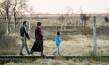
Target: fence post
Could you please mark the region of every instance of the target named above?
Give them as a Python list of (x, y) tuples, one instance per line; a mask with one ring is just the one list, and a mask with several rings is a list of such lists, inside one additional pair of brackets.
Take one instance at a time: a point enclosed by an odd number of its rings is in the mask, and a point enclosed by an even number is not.
[(96, 56), (96, 17), (94, 15), (93, 20), (93, 43), (94, 53)]

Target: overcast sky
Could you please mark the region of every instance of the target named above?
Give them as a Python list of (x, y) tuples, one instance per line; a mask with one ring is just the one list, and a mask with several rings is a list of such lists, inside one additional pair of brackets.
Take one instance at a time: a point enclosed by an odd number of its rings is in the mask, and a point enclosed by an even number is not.
[(65, 13), (65, 7), (68, 6), (69, 6), (73, 9), (73, 13), (80, 13), (80, 5), (83, 10), (83, 13), (107, 13), (108, 12), (107, 9), (109, 6), (109, 0), (29, 0), (29, 3), (33, 8), (35, 12), (36, 13), (40, 12), (41, 13), (47, 13), (54, 14), (61, 13)]

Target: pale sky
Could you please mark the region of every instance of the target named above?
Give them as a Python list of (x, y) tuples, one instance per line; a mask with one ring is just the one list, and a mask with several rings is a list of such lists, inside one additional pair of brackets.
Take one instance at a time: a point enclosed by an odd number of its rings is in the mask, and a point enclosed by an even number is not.
[(59, 13), (62, 14), (63, 13), (64, 15), (65, 11), (65, 7), (67, 6), (69, 6), (73, 9), (73, 13), (81, 13), (79, 12), (80, 10), (80, 5), (82, 7), (83, 11), (83, 13), (108, 13), (107, 9), (109, 6), (109, 0), (29, 0), (29, 3), (33, 8), (35, 12), (36, 13), (40, 12), (41, 13), (46, 13), (55, 14)]

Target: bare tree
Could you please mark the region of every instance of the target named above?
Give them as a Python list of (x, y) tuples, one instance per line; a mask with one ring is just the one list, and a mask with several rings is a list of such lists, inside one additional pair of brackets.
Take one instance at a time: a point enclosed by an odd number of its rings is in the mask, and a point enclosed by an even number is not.
[(105, 22), (109, 23), (107, 22), (109, 22), (108, 17), (105, 17), (104, 21), (105, 19)]
[(82, 21), (84, 21), (83, 25), (84, 23), (84, 28), (86, 25), (86, 21), (89, 20), (90, 16), (88, 16), (85, 14), (80, 14), (80, 17)]
[(66, 21), (67, 23), (69, 19), (68, 18), (69, 14), (72, 9), (68, 6), (67, 5), (65, 9), (66, 11), (66, 19), (64, 29), (65, 31), (66, 25)]
[(83, 10), (81, 5), (79, 9), (80, 11), (79, 10), (80, 14), (83, 14)]
[(71, 8), (71, 17), (70, 21), (71, 27), (73, 27), (72, 20), (73, 19), (72, 14), (73, 16), (73, 10)]
[(83, 10), (81, 5), (79, 9), (80, 11), (79, 10), (80, 14), (80, 17), (82, 21), (82, 25), (84, 26), (84, 22), (81, 16), (82, 13), (83, 15)]
[(3, 15), (3, 10), (1, 9), (2, 7), (1, 8), (1, 3), (4, 1), (2, 0), (0, 2), (0, 16), (1, 22), (4, 18), (3, 17), (4, 13)]
[(28, 35), (30, 32), (31, 28), (32, 16), (34, 13), (33, 8), (30, 6), (27, 10), (27, 11), (31, 16), (29, 24), (29, 28)]
[[(21, 17), (22, 15), (22, 13), (26, 10), (24, 9), (28, 7), (25, 6), (27, 6), (26, 2), (27, 4), (27, 0), (4, 0), (0, 5), (0, 13), (2, 16), (3, 18), (5, 15), (5, 19), (7, 24), (7, 33), (9, 33), (9, 30), (8, 32), (10, 25), (9, 26), (10, 22), (10, 15), (13, 15), (14, 17), (14, 31), (16, 27), (16, 26), (18, 23), (19, 19), (21, 19), (20, 15)], [(10, 28), (10, 30), (11, 30), (11, 29)]]
[(109, 14), (109, 8), (108, 6), (107, 11)]
[(64, 22), (63, 22), (65, 18), (62, 13), (62, 16), (57, 19), (60, 20), (62, 22), (61, 26), (61, 30), (62, 30)]
[(12, 13), (14, 16), (14, 31), (16, 28), (16, 24), (17, 26), (18, 22), (21, 18), (19, 18), (21, 14), (22, 17), (22, 14), (27, 7), (27, 0), (13, 0), (11, 3), (11, 7)]
[(1, 12), (2, 16), (5, 16), (6, 20), (7, 28), (6, 26), (7, 30), (7, 35), (9, 32), (9, 28), (10, 20), (9, 11), (10, 13), (10, 8), (11, 0), (5, 0), (0, 4), (1, 8), (0, 6), (0, 14)]
[[(104, 17), (105, 22), (108, 23), (109, 23), (108, 14)], [(108, 6), (107, 11), (109, 14), (109, 8)]]
[(90, 19), (90, 16), (88, 16), (85, 14), (83, 14), (83, 10), (81, 6), (80, 7), (80, 18), (82, 21), (84, 28), (86, 25), (86, 21)]

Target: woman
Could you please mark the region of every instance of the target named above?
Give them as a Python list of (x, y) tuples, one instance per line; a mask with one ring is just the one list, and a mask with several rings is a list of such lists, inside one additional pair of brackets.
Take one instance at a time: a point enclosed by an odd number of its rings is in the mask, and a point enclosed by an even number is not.
[(36, 52), (41, 52), (41, 56), (45, 56), (43, 54), (43, 39), (45, 39), (41, 32), (40, 26), (41, 28), (41, 22), (39, 22), (38, 21), (37, 26), (35, 30), (35, 42), (31, 50), (30, 54), (33, 55), (34, 50)]

